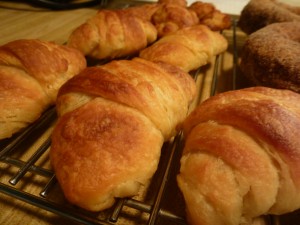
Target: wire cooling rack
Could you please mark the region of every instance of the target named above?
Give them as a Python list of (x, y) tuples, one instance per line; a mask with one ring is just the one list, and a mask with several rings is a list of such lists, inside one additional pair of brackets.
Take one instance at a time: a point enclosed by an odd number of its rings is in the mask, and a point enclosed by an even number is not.
[[(180, 133), (171, 141), (164, 144), (158, 169), (148, 186), (143, 189), (140, 197), (127, 198), (117, 199), (116, 203), (110, 209), (97, 213), (92, 213), (78, 208), (68, 203), (64, 198), (57, 182), (54, 174), (49, 164), (48, 155), (51, 144), (50, 134), (56, 120), (56, 112), (54, 106), (46, 111), (40, 119), (22, 132), (13, 136), (12, 138), (0, 141), (0, 192), (8, 196), (22, 201), (39, 208), (50, 212), (79, 224), (94, 225), (128, 224), (167, 225), (186, 225), (185, 214), (183, 197), (176, 184), (176, 176), (179, 170), (179, 162), (183, 145), (182, 134)], [(207, 68), (201, 68), (191, 74), (197, 82), (201, 79), (211, 79), (211, 85), (208, 90), (208, 95), (211, 96), (217, 92), (222, 62), (222, 55), (219, 55), (212, 64), (212, 76), (209, 78), (205, 71)], [(232, 57), (233, 64), (231, 76), (231, 89), (236, 89), (238, 53), (236, 49), (237, 38), (236, 33), (236, 22), (233, 18), (233, 25), (231, 30), (226, 31), (229, 35), (229, 42), (233, 52)], [(279, 217), (268, 217), (268, 224), (277, 225), (282, 224)], [(199, 87), (199, 98), (195, 105), (201, 101), (201, 95), (205, 95), (203, 80)], [(31, 191), (30, 186), (35, 186), (37, 191)]]

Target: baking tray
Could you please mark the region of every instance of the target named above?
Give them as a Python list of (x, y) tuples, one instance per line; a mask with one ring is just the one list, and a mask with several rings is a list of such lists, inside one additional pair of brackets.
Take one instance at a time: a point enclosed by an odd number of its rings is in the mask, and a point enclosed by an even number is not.
[[(17, 199), (35, 207), (57, 215), (73, 223), (80, 224), (95, 225), (128, 224), (167, 225), (186, 224), (185, 217), (185, 209), (183, 197), (177, 186), (176, 179), (179, 169), (179, 162), (184, 143), (181, 132), (172, 140), (164, 144), (159, 166), (157, 171), (149, 184), (141, 189), (139, 194), (132, 198), (117, 199), (115, 205), (109, 209), (96, 213), (86, 211), (70, 204), (65, 200), (49, 163), (48, 154), (51, 143), (50, 136), (57, 117), (54, 106), (47, 110), (40, 119), (22, 132), (15, 135), (11, 138), (0, 141), (0, 192), (13, 199)], [(229, 49), (223, 54), (218, 56), (208, 65), (202, 67), (191, 73), (196, 82), (198, 95), (190, 107), (190, 111), (207, 98), (221, 92), (245, 87), (249, 85), (241, 75), (238, 67), (239, 52), (246, 37), (236, 26), (237, 18), (232, 17), (233, 24), (232, 29), (222, 32), (229, 42)], [(299, 213), (294, 213), (278, 217), (268, 216), (261, 218), (254, 223), (270, 225), (296, 225), (295, 221), (300, 221)], [(120, 8), (129, 7), (130, 3), (118, 1), (117, 5), (112, 4), (107, 8)]]

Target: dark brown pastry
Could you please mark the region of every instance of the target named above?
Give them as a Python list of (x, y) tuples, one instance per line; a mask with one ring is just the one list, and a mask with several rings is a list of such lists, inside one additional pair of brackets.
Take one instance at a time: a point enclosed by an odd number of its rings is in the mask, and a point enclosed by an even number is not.
[(300, 22), (283, 22), (269, 25), (251, 34), (247, 39), (241, 52), (241, 57), (240, 68), (243, 74), (255, 85), (265, 86), (284, 89), (289, 89), (300, 93), (300, 61), (299, 57), (300, 51)]
[(270, 24), (279, 22), (283, 22), (296, 21), (300, 22), (300, 7), (295, 7), (276, 0), (250, 0), (248, 4), (244, 8), (241, 13), (238, 23), (238, 25), (245, 33), (249, 34)]

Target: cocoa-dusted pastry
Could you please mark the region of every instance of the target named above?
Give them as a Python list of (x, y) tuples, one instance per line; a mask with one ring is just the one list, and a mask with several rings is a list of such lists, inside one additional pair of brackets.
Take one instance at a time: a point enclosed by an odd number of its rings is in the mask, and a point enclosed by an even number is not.
[(259, 85), (277, 88), (294, 90), (296, 92), (300, 92), (300, 61), (299, 57), (300, 51), (300, 22), (284, 22), (280, 23), (275, 23), (267, 26), (251, 34), (246, 40), (243, 48), (241, 52), (241, 57), (240, 68), (243, 74), (255, 85)]
[(179, 30), (173, 33), (163, 37), (153, 44), (140, 52), (140, 57), (149, 60), (156, 62), (163, 62), (180, 67), (182, 69), (187, 72), (191, 71), (209, 63), (212, 57), (223, 52), (227, 49), (228, 43), (226, 39), (219, 32), (215, 32), (210, 29), (204, 25), (195, 25), (197, 26), (187, 27)]
[(7, 138), (38, 119), (43, 112), (51, 105), (55, 104), (56, 95), (61, 85), (86, 67), (86, 61), (83, 55), (75, 49), (49, 42), (38, 40), (27, 40), (16, 40), (0, 46), (0, 135), (0, 139)]
[[(157, 39), (157, 31), (152, 23), (132, 13), (129, 13), (125, 10), (108, 10), (104, 9), (97, 12), (97, 14), (90, 18), (84, 23), (75, 29), (70, 36), (67, 45), (75, 48), (81, 51), (86, 56), (97, 59), (112, 59), (135, 54)], [(140, 14), (140, 10), (136, 13)]]
[(178, 176), (178, 183), (186, 201), (188, 224), (207, 225), (220, 225), (228, 224), (232, 225), (251, 224), (252, 219), (261, 215), (272, 214), (278, 215), (290, 212), (300, 208), (300, 141), (299, 137), (300, 121), (300, 94), (287, 90), (282, 90), (263, 87), (254, 87), (233, 91), (225, 92), (210, 98), (198, 106), (187, 118), (183, 124), (183, 129), (185, 140), (185, 144), (181, 162), (180, 174)]
[(238, 25), (245, 33), (249, 34), (270, 24), (279, 22), (283, 22), (296, 21), (300, 22), (300, 7), (292, 6), (280, 1), (274, 0), (250, 0), (248, 4), (244, 8), (241, 13), (238, 23)]
[(141, 184), (145, 184), (152, 176), (157, 168), (162, 144), (176, 134), (176, 126), (184, 120), (187, 114), (189, 104), (195, 95), (195, 83), (191, 76), (178, 68), (167, 64), (155, 63), (138, 58), (131, 60), (116, 60), (101, 66), (88, 68), (80, 74), (67, 82), (60, 90), (57, 101), (57, 108), (59, 116), (58, 122), (52, 134), (52, 143), (50, 153), (50, 158), (57, 178), (67, 199), (72, 203), (88, 210), (95, 211), (102, 210), (111, 206), (115, 197), (133, 196), (137, 193)]
[(215, 31), (219, 31), (230, 28), (231, 26), (231, 17), (228, 15), (223, 13), (219, 10), (212, 4), (199, 1), (196, 1), (191, 4), (188, 8), (190, 10), (195, 12), (196, 13), (199, 20), (199, 23), (207, 26), (211, 29)]

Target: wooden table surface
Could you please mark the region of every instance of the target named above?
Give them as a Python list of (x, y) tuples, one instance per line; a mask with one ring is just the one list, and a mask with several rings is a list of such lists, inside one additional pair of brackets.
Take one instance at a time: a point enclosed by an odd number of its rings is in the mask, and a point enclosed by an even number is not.
[[(28, 5), (20, 3), (18, 4), (6, 4), (10, 6), (6, 8), (0, 8), (0, 46), (1, 45), (13, 40), (27, 38), (25, 39), (38, 38), (44, 40), (54, 41), (59, 44), (63, 44), (67, 40), (68, 36), (73, 29), (90, 17), (95, 14), (97, 10), (96, 8), (84, 8), (72, 10), (54, 11), (46, 9), (32, 7)], [(0, 2), (0, 7), (5, 7), (1, 6), (2, 2)]]
[[(4, 44), (10, 41), (18, 39), (27, 39), (36, 38), (44, 40), (53, 41), (59, 44), (64, 44), (72, 30), (79, 25), (95, 14), (100, 7), (99, 5), (91, 8), (83, 8), (71, 10), (55, 11), (47, 9), (35, 7), (24, 3), (20, 3), (13, 1), (0, 1), (0, 45)], [(52, 224), (59, 225), (75, 224), (54, 214), (30, 205), (19, 200), (9, 197), (4, 194), (0, 193), (0, 224), (3, 225), (48, 225)], [(223, 70), (227, 73), (231, 68), (233, 59), (232, 52), (229, 50), (225, 55), (222, 64)], [(9, 170), (8, 166), (2, 166), (0, 162), (0, 176)], [(209, 94), (209, 90), (206, 90), (204, 94), (200, 97), (204, 99), (207, 98)], [(211, 83), (211, 77), (206, 76), (207, 82)], [(227, 79), (224, 75), (220, 82), (222, 82)], [(224, 90), (227, 88), (224, 81), (223, 85)], [(229, 33), (227, 37), (231, 37)]]

